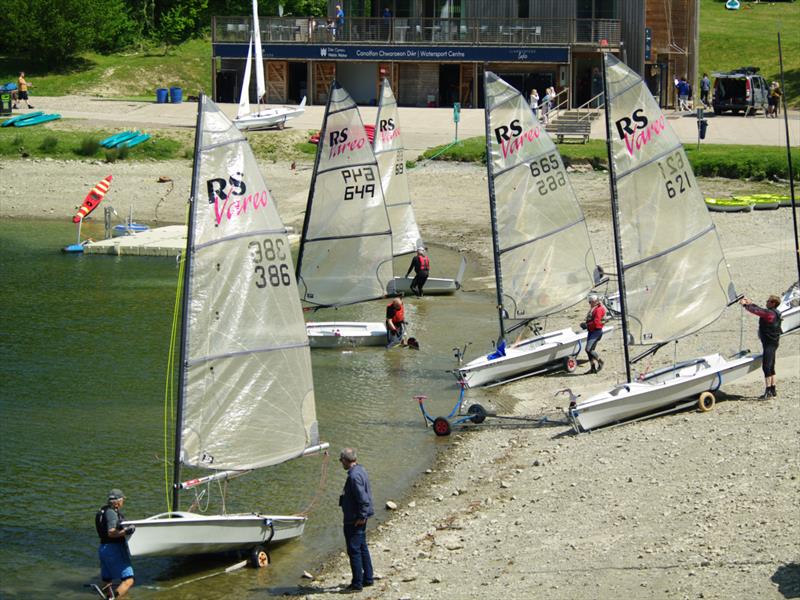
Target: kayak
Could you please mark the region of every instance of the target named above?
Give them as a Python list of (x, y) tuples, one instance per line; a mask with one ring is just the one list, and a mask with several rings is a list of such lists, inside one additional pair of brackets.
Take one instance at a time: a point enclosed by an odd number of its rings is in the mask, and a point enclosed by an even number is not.
[(139, 135), (121, 143), (120, 146), (125, 146), (131, 148), (150, 139), (151, 136), (148, 134), (139, 134)]
[(780, 207), (780, 200), (773, 195), (769, 194), (754, 194), (756, 195), (734, 196), (733, 199), (752, 204), (754, 210), (773, 210)]
[(706, 198), (705, 202), (708, 210), (714, 212), (750, 212), (753, 208), (753, 204), (736, 198)]
[(100, 145), (107, 148), (111, 148), (121, 143), (139, 135), (140, 132), (136, 131), (123, 131), (125, 132), (118, 133), (105, 139), (100, 142)]
[(0, 126), (5, 127), (13, 125), (18, 122), (24, 120), (37, 117), (42, 115), (45, 113), (42, 111), (36, 111), (30, 113), (18, 115), (10, 118), (4, 121)]
[(17, 121), (14, 124), (15, 127), (22, 127), (40, 124), (55, 120), (61, 119), (61, 114), (44, 114), (32, 118), (28, 118), (23, 120)]

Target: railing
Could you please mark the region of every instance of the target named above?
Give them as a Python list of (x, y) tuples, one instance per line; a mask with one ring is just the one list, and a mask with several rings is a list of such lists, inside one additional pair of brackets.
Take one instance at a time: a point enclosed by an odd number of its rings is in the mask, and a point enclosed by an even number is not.
[(576, 112), (579, 116), (578, 121), (580, 122), (593, 119), (597, 114), (596, 110), (604, 107), (604, 93), (600, 92), (578, 107), (572, 110), (572, 112)]
[[(337, 25), (333, 19), (306, 17), (260, 17), (261, 42), (368, 43), (506, 45), (588, 44), (606, 46), (618, 46), (621, 39), (620, 20), (586, 19), (507, 19), (487, 18), (483, 19), (401, 18), (347, 18), (344, 25)], [(214, 17), (213, 42), (232, 42), (247, 43), (250, 37), (251, 19), (246, 17)]]

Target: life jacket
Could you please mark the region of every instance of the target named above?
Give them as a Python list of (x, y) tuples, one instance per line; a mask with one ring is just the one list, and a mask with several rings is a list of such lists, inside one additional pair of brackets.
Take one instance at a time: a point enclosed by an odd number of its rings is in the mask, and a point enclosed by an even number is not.
[(418, 256), (419, 262), (419, 269), (422, 271), (429, 271), (430, 269), (430, 262), (429, 257), (428, 257), (424, 255), (420, 255), (422, 256)]
[(389, 315), (387, 318), (391, 319), (392, 322), (396, 327), (404, 322), (404, 306), (401, 305), (399, 308), (396, 307), (391, 303), (387, 305), (387, 315)]
[[(125, 543), (125, 537), (112, 538), (108, 536), (107, 510), (116, 510), (109, 505), (105, 505), (96, 511), (95, 522), (96, 530), (100, 539), (101, 543), (105, 544), (114, 543)], [(124, 516), (117, 511), (120, 523), (124, 520)]]
[(774, 309), (766, 308), (765, 310), (773, 313), (776, 318), (770, 323), (764, 318), (760, 318), (758, 331), (759, 339), (766, 344), (777, 345), (779, 342), (782, 330), (781, 328), (782, 318), (780, 313)]
[[(604, 305), (600, 302), (589, 311), (586, 318), (587, 330), (589, 332), (603, 329), (603, 320), (606, 313)], [(597, 323), (599, 320), (599, 326)]]

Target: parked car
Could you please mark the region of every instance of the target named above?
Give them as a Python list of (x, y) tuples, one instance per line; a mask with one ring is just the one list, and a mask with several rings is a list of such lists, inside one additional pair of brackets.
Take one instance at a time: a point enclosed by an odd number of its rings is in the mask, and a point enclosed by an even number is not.
[(769, 87), (765, 79), (758, 74), (758, 67), (742, 67), (734, 71), (722, 73), (714, 73), (715, 78), (713, 90), (714, 91), (712, 103), (714, 113), (718, 115), (729, 110), (735, 115), (744, 110), (746, 114), (753, 113), (760, 109), (765, 111), (768, 104)]

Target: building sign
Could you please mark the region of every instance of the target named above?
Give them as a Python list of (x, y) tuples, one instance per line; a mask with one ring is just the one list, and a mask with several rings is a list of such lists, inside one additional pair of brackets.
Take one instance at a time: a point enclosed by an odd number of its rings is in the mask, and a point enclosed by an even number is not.
[(645, 61), (650, 61), (652, 52), (652, 28), (645, 28)]
[[(372, 46), (305, 44), (263, 44), (263, 59), (345, 60), (384, 61), (478, 62), (512, 62), (569, 63), (569, 48), (555, 47), (551, 48), (533, 47), (437, 46)], [(214, 45), (214, 57), (246, 59), (248, 45), (244, 44), (219, 43)]]

